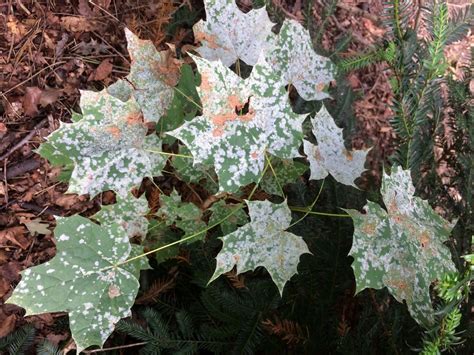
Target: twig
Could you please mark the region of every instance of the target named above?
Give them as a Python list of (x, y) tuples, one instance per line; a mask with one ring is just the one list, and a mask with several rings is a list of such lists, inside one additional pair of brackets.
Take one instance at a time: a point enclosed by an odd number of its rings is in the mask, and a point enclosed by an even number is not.
[(15, 178), (16, 177), (31, 171), (37, 169), (41, 164), (39, 160), (34, 158), (30, 158), (15, 165), (9, 168), (4, 177), (1, 177), (2, 180)]
[(22, 209), (32, 211), (38, 213), (37, 217), (38, 216), (43, 214), (50, 215), (62, 216), (62, 215), (61, 211), (55, 208), (49, 207), (41, 207), (35, 204), (23, 202), (18, 204)]
[(8, 189), (7, 172), (7, 159), (5, 159), (4, 162), (4, 174), (5, 188), (4, 197), (5, 201), (5, 205), (8, 205)]
[(31, 132), (30, 132), (18, 143), (6, 152), (5, 154), (0, 157), (0, 161), (4, 160), (21, 147), (29, 141), (37, 132), (40, 129), (48, 122), (47, 118), (45, 118), (36, 125)]

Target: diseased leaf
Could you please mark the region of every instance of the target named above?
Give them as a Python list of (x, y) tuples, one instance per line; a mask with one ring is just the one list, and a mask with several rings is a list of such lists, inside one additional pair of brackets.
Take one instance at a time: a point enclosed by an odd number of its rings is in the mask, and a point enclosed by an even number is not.
[(236, 264), (238, 273), (254, 270), (257, 266), (265, 266), (282, 295), (285, 283), (296, 273), (300, 255), (304, 253), (311, 253), (302, 238), (286, 231), (291, 221), (291, 214), (286, 201), (280, 204), (274, 204), (268, 201), (247, 201), (251, 222), (239, 228), (234, 232), (221, 238), (223, 242), (223, 246), (216, 258), (217, 262), (216, 269), (210, 281), (214, 280), (220, 275), (231, 270)]
[(247, 13), (243, 13), (237, 6), (234, 0), (205, 0), (206, 17), (206, 21), (202, 20), (195, 24), (193, 28), (195, 40), (201, 43), (201, 47), (197, 48), (197, 52), (204, 58), (211, 61), (216, 61), (220, 60), (225, 66), (229, 67), (239, 59), (243, 60), (247, 65), (255, 65), (261, 53), (272, 44), (274, 34), (270, 31), (275, 24), (271, 22), (265, 8), (252, 10)]
[(272, 157), (270, 161), (271, 161), (272, 167), (275, 172), (275, 175), (271, 169), (267, 169), (267, 170), (262, 179), (260, 185), (267, 193), (284, 197), (281, 190), (284, 186), (288, 184), (293, 183), (308, 169), (307, 165), (296, 161), (284, 159), (279, 159)]
[[(147, 250), (153, 250), (171, 243), (176, 241), (180, 239), (180, 234), (176, 231), (172, 230), (164, 221), (159, 221), (154, 219), (150, 221), (149, 232), (146, 239), (143, 243)], [(161, 250), (153, 254), (158, 264), (178, 255), (179, 245), (174, 245)]]
[(134, 99), (124, 102), (113, 97), (104, 90), (100, 92), (81, 91), (81, 106), (83, 113), (83, 118), (71, 124), (64, 124), (47, 138), (47, 150), (39, 150), (40, 154), (46, 151), (46, 157), (56, 156), (61, 157), (67, 156), (75, 165), (70, 180), (68, 192), (73, 193), (94, 195), (107, 190), (114, 190), (121, 196), (126, 196), (132, 187), (137, 186), (144, 177), (160, 176), (166, 160), (162, 155), (150, 152), (150, 150), (161, 150), (161, 142), (156, 135), (146, 136), (147, 128), (143, 122), (141, 112)]
[(117, 196), (117, 203), (110, 205), (102, 206), (101, 210), (92, 217), (103, 225), (114, 223), (120, 224), (126, 231), (129, 238), (137, 237), (142, 240), (146, 237), (148, 226), (148, 221), (145, 217), (148, 211), (148, 203), (144, 194), (139, 199), (130, 194), (124, 198)]
[[(174, 224), (179, 228), (184, 231), (187, 236), (205, 228), (206, 224), (202, 220), (202, 211), (197, 206), (192, 203), (186, 202), (182, 202), (181, 198), (174, 189), (170, 195), (171, 196), (161, 195), (161, 206), (156, 215), (164, 220), (168, 226)], [(197, 239), (192, 239), (192, 243)], [(204, 237), (203, 233), (202, 237)]]
[(128, 270), (121, 266), (114, 266), (128, 258), (132, 249), (126, 231), (118, 224), (112, 223), (106, 226), (100, 226), (81, 216), (66, 217), (58, 217), (57, 226), (54, 232), (57, 243), (57, 253), (53, 259), (43, 264), (28, 269), (22, 272), (22, 279), (7, 302), (16, 304), (26, 309), (26, 315), (32, 315), (53, 312), (68, 312), (71, 331), (79, 352), (92, 345), (102, 346), (114, 329), (115, 324), (122, 318), (130, 315), (130, 309), (134, 302), (139, 286), (136, 269), (129, 265)]
[(345, 148), (342, 129), (336, 126), (335, 121), (324, 106), (321, 109), (311, 121), (313, 126), (313, 132), (319, 144), (315, 145), (304, 139), (304, 150), (310, 163), (311, 174), (309, 179), (323, 179), (330, 173), (338, 182), (358, 188), (353, 182), (365, 170), (364, 165), (368, 150), (359, 150), (349, 151)]
[(167, 111), (157, 125), (157, 131), (162, 132), (169, 131), (175, 129), (187, 121), (195, 117), (201, 103), (196, 88), (199, 84), (199, 74), (195, 75), (191, 66), (186, 64), (181, 67), (180, 81), (174, 89), (175, 93), (172, 101)]
[(262, 80), (260, 75), (245, 81), (218, 62), (210, 62), (201, 58), (193, 57), (201, 74), (201, 84), (198, 90), (203, 106), (203, 115), (168, 133), (183, 142), (190, 150), (194, 158), (194, 164), (202, 164), (215, 167), (219, 179), (220, 191), (236, 192), (240, 187), (258, 180), (264, 165), (266, 151), (278, 157), (286, 159), (300, 156), (298, 152), (302, 137), (301, 123), (305, 117), (293, 113), (284, 89), (274, 87)]
[(265, 64), (259, 62), (259, 65), (267, 65), (271, 67), (274, 75), (280, 78), (283, 86), (290, 84), (296, 88), (300, 96), (305, 100), (320, 100), (330, 97), (324, 91), (325, 87), (334, 79), (332, 64), (328, 58), (317, 55), (313, 48), (309, 32), (300, 24), (297, 21), (286, 19), (283, 24), (275, 44), (265, 55)]
[(130, 72), (125, 79), (119, 80), (107, 88), (108, 92), (123, 101), (127, 101), (133, 96), (143, 112), (145, 121), (158, 122), (161, 117), (166, 111), (172, 101), (174, 92), (171, 83), (168, 78), (169, 75), (175, 76), (174, 69), (170, 69), (167, 56), (169, 55), (167, 51), (158, 52), (151, 41), (147, 40), (141, 40), (129, 30), (126, 28), (125, 30), (131, 62)]
[[(219, 226), (223, 234), (226, 235), (234, 232), (237, 228), (239, 226), (246, 224), (248, 220), (247, 216), (243, 209), (239, 209), (223, 222)], [(220, 200), (212, 205), (209, 209), (212, 213), (208, 224), (211, 225), (217, 223), (230, 214), (238, 206), (235, 204), (226, 204), (224, 200)]]
[(456, 271), (449, 250), (443, 243), (447, 240), (454, 225), (447, 222), (434, 211), (426, 201), (414, 196), (414, 189), (409, 171), (397, 167), (392, 170), (391, 176), (384, 173), (381, 192), (387, 211), (371, 201), (365, 207), (367, 213), (363, 214), (355, 210), (346, 210), (351, 216), (354, 222), (354, 240), (350, 254), (354, 259), (352, 265), (356, 279), (356, 293), (368, 288), (379, 289), (386, 286), (391, 294), (400, 302), (406, 301), (410, 314), (419, 324), (426, 325), (434, 324), (434, 312), (430, 298), (430, 286), (432, 282), (442, 277), (444, 273)]

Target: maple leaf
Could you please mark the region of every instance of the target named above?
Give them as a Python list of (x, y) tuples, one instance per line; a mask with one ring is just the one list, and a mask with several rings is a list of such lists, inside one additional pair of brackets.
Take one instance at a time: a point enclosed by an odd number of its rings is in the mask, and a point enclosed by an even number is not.
[(415, 190), (413, 186), (409, 171), (396, 166), (390, 176), (384, 173), (381, 192), (387, 210), (382, 209), (378, 204), (369, 201), (365, 208), (368, 212), (363, 214), (355, 210), (346, 210), (352, 217), (354, 224), (354, 240), (350, 254), (354, 259), (352, 265), (356, 279), (356, 293), (366, 288), (382, 289), (385, 285), (391, 294), (400, 302), (406, 301), (410, 314), (420, 324), (429, 325), (434, 323), (434, 312), (430, 298), (430, 284), (448, 272), (454, 272), (456, 268), (451, 260), (450, 250), (442, 243), (447, 240), (454, 225), (447, 222), (434, 211), (426, 201), (414, 196)]
[[(161, 203), (160, 208), (157, 213), (159, 217), (165, 220), (167, 225), (175, 224), (176, 226), (184, 231), (187, 236), (205, 228), (206, 224), (202, 220), (202, 212), (195, 204), (188, 202), (182, 202), (181, 198), (174, 189), (170, 195), (171, 196), (161, 195)], [(192, 243), (197, 239), (192, 239)], [(201, 237), (205, 237), (203, 233)]]
[(314, 50), (309, 32), (302, 25), (295, 21), (286, 19), (283, 24), (277, 38), (269, 48), (262, 53), (257, 63), (253, 69), (251, 76), (264, 74), (264, 82), (272, 81), (274, 87), (284, 87), (289, 84), (294, 86), (302, 98), (308, 101), (313, 100), (320, 100), (330, 97), (324, 90), (327, 85), (334, 79), (333, 70), (333, 66), (330, 60), (317, 54)]
[(140, 183), (143, 177), (159, 176), (166, 160), (160, 155), (149, 151), (161, 148), (161, 142), (156, 135), (147, 135), (147, 127), (142, 121), (141, 111), (133, 98), (126, 102), (113, 97), (104, 90), (100, 92), (82, 91), (80, 105), (83, 113), (83, 117), (70, 124), (64, 124), (49, 136), (44, 150), (40, 149), (39, 153), (45, 152), (45, 158), (57, 156), (56, 162), (64, 162), (68, 160), (74, 162), (74, 169), (71, 176), (68, 192), (73, 193), (94, 195), (107, 190), (114, 190), (121, 196), (126, 196), (130, 189)]
[(275, 24), (271, 22), (265, 8), (252, 10), (247, 13), (243, 13), (237, 6), (234, 0), (205, 0), (206, 17), (206, 21), (202, 20), (197, 23), (193, 26), (194, 36), (197, 42), (201, 42), (201, 47), (197, 48), (197, 52), (204, 58), (213, 61), (221, 60), (225, 66), (231, 66), (237, 59), (241, 59), (249, 65), (255, 65), (262, 51), (271, 46), (274, 35), (271, 30)]
[(272, 169), (267, 169), (267, 170), (262, 179), (260, 185), (268, 193), (284, 197), (283, 195), (282, 188), (286, 185), (295, 182), (308, 169), (307, 165), (297, 161), (282, 159), (278, 159), (271, 156), (270, 161), (272, 165)]
[(126, 76), (125, 80), (121, 79), (107, 88), (108, 92), (112, 95), (124, 101), (128, 101), (132, 96), (135, 98), (143, 113), (145, 121), (157, 122), (165, 113), (172, 101), (174, 93), (172, 86), (175, 80), (174, 78), (170, 81), (169, 77), (174, 77), (178, 69), (169, 64), (169, 51), (158, 52), (151, 41), (147, 40), (141, 40), (125, 27), (125, 33), (128, 45), (128, 49), (131, 59), (130, 73)]
[(304, 151), (309, 159), (311, 172), (310, 179), (320, 180), (326, 177), (329, 173), (340, 183), (358, 188), (353, 182), (365, 170), (364, 165), (368, 150), (359, 150), (349, 151), (345, 148), (342, 129), (336, 126), (335, 121), (324, 106), (321, 109), (311, 121), (313, 126), (313, 132), (319, 144), (315, 145), (304, 139)]
[(209, 225), (213, 225), (222, 220), (224, 221), (219, 224), (220, 229), (221, 229), (223, 234), (228, 234), (234, 232), (237, 228), (239, 226), (246, 224), (248, 220), (246, 213), (240, 208), (230, 216), (231, 217), (226, 218), (235, 208), (239, 208), (237, 204), (226, 204), (224, 200), (220, 200), (214, 204), (208, 209), (213, 212), (209, 220)]
[(144, 217), (148, 211), (148, 203), (144, 194), (141, 198), (136, 198), (130, 194), (124, 198), (117, 196), (117, 203), (110, 205), (102, 206), (100, 211), (95, 214), (92, 218), (104, 225), (111, 222), (118, 223), (125, 229), (129, 238), (138, 237), (143, 240), (146, 237), (148, 225), (148, 220)]
[(203, 115), (199, 116), (168, 134), (181, 140), (193, 154), (195, 164), (214, 166), (219, 177), (220, 191), (235, 192), (241, 186), (257, 181), (264, 166), (266, 151), (280, 158), (287, 159), (300, 156), (298, 151), (302, 138), (302, 130), (301, 126), (304, 116), (293, 113), (284, 89), (268, 86), (257, 76), (245, 81), (219, 62), (212, 62), (193, 56), (201, 75), (201, 84), (198, 90), (203, 106)]
[(92, 345), (102, 346), (113, 330), (115, 325), (121, 318), (129, 316), (139, 287), (137, 276), (142, 263), (129, 264), (125, 267), (115, 265), (126, 260), (133, 251), (126, 232), (119, 224), (111, 223), (100, 227), (82, 216), (58, 217), (55, 232), (57, 244), (57, 253), (53, 259), (43, 264), (28, 269), (22, 272), (22, 279), (7, 302), (16, 304), (26, 309), (26, 315), (31, 315), (54, 312), (68, 312), (72, 336), (77, 346), (77, 353)]
[(282, 294), (285, 283), (296, 273), (300, 255), (304, 253), (311, 253), (302, 238), (286, 231), (291, 221), (291, 214), (286, 201), (280, 204), (274, 204), (268, 201), (247, 201), (251, 222), (239, 228), (234, 232), (222, 237), (223, 246), (216, 258), (217, 262), (216, 269), (209, 282), (213, 281), (222, 274), (229, 271), (236, 265), (238, 273), (254, 270), (257, 266), (265, 266), (279, 290), (280, 294)]

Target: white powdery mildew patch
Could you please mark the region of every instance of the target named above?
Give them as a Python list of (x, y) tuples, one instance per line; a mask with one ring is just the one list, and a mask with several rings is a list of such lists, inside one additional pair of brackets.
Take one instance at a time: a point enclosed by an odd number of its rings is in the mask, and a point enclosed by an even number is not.
[(419, 323), (426, 326), (434, 322), (434, 311), (431, 303), (429, 289), (432, 282), (440, 278), (447, 272), (456, 271), (449, 250), (443, 243), (447, 240), (454, 225), (447, 222), (434, 212), (428, 203), (413, 195), (415, 190), (409, 172), (398, 167), (393, 169), (391, 176), (384, 174), (382, 185), (382, 195), (387, 211), (370, 201), (365, 208), (368, 213), (362, 214), (354, 210), (347, 210), (353, 219), (355, 228), (353, 245), (349, 255), (354, 257), (353, 267), (357, 285), (357, 293), (368, 287), (379, 289), (386, 286), (391, 294), (399, 301), (406, 301), (411, 315)]
[[(167, 110), (173, 99), (174, 91), (172, 87), (166, 83), (166, 56), (165, 52), (158, 52), (151, 41), (147, 40), (141, 40), (126, 28), (125, 30), (128, 46), (128, 50), (132, 61), (129, 75), (123, 80), (119, 80), (107, 88), (108, 92), (123, 101), (128, 101), (133, 95), (143, 112), (145, 121), (158, 122), (161, 117)], [(160, 72), (160, 67), (164, 67)]]
[[(139, 288), (137, 277), (137, 270), (133, 270), (134, 264), (127, 267), (110, 267), (127, 259), (132, 250), (125, 231), (120, 225), (114, 224), (100, 227), (80, 215), (66, 218), (59, 218), (55, 232), (61, 236), (69, 236), (68, 240), (64, 238), (57, 240), (57, 254), (52, 260), (22, 272), (22, 279), (8, 301), (26, 309), (26, 315), (65, 311), (69, 313), (71, 331), (79, 352), (92, 345), (102, 346), (120, 318), (128, 316)], [(112, 288), (113, 294), (109, 293)], [(101, 244), (101, 248), (96, 247)]]
[(246, 201), (249, 208), (250, 223), (221, 238), (223, 242), (222, 249), (216, 258), (217, 262), (216, 269), (210, 281), (211, 282), (224, 273), (230, 271), (236, 264), (238, 273), (254, 270), (257, 266), (264, 266), (277, 286), (281, 294), (286, 283), (297, 271), (300, 255), (304, 253), (310, 253), (308, 247), (301, 237), (285, 231), (289, 227), (291, 220), (291, 214), (286, 201), (280, 204), (273, 204), (268, 201)]
[(148, 220), (144, 217), (148, 211), (148, 204), (145, 195), (139, 198), (136, 198), (130, 194), (123, 198), (118, 197), (115, 204), (106, 206), (102, 206), (101, 210), (92, 217), (104, 225), (114, 223), (118, 223), (126, 229), (129, 238), (138, 237), (142, 239), (146, 237), (148, 226)]
[(308, 141), (304, 140), (304, 150), (310, 163), (310, 168), (311, 172), (310, 179), (323, 179), (330, 173), (338, 182), (355, 187), (354, 181), (365, 170), (364, 165), (368, 150), (359, 150), (349, 151), (345, 149), (342, 131), (335, 123), (334, 120), (324, 106), (311, 121), (313, 126), (313, 133), (317, 139), (319, 145), (314, 145)]
[(81, 106), (83, 113), (83, 118), (70, 124), (62, 124), (60, 128), (48, 137), (48, 144), (58, 155), (67, 155), (74, 163), (74, 169), (72, 173), (68, 192), (74, 193), (95, 195), (105, 190), (114, 190), (121, 196), (126, 196), (131, 188), (139, 184), (143, 178), (160, 175), (166, 159), (159, 155), (148, 150), (161, 150), (161, 142), (156, 135), (146, 136), (147, 128), (142, 121), (141, 111), (134, 99), (124, 102), (112, 96), (104, 90), (100, 92), (81, 91)]
[(195, 24), (193, 28), (195, 39), (201, 43), (201, 47), (197, 48), (198, 53), (204, 58), (213, 61), (220, 60), (226, 66), (231, 66), (237, 59), (241, 59), (249, 65), (255, 65), (261, 53), (265, 51), (271, 45), (274, 40), (274, 34), (270, 31), (274, 25), (270, 20), (265, 8), (252, 10), (247, 13), (243, 13), (237, 6), (234, 0), (205, 0), (206, 16), (206, 21), (202, 20)]
[[(213, 165), (219, 178), (220, 190), (234, 192), (240, 187), (257, 180), (264, 166), (266, 150), (278, 157), (287, 159), (300, 156), (298, 150), (302, 137), (302, 130), (301, 126), (304, 116), (294, 114), (283, 89), (271, 87), (261, 83), (261, 78), (255, 75), (247, 80), (243, 80), (219, 62), (210, 62), (201, 58), (193, 57), (201, 74), (202, 82), (198, 90), (203, 106), (203, 115), (168, 133), (183, 142), (193, 154), (195, 164)], [(280, 96), (267, 95), (269, 90), (277, 92)], [(242, 112), (247, 104), (249, 112)]]
[(317, 55), (313, 48), (311, 39), (308, 31), (300, 24), (297, 21), (286, 19), (283, 24), (275, 44), (272, 49), (267, 51), (265, 59), (266, 63), (272, 68), (276, 76), (279, 76), (283, 86), (291, 83), (297, 90), (300, 96), (307, 101), (312, 100), (321, 100), (329, 97), (329, 95), (323, 91), (330, 81), (334, 80), (332, 63), (328, 58)]

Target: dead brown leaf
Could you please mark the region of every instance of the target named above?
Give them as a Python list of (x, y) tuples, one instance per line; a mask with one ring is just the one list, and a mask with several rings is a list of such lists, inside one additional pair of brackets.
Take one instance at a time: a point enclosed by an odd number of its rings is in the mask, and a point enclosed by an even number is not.
[(0, 320), (0, 338), (2, 338), (6, 336), (12, 332), (15, 328), (16, 322), (16, 316), (13, 314), (11, 314)]
[(12, 15), (9, 15), (7, 21), (7, 27), (8, 31), (6, 35), (7, 38), (10, 42), (17, 43), (23, 39), (27, 32), (27, 28), (21, 23)]
[(93, 31), (97, 29), (97, 23), (88, 18), (76, 16), (64, 16), (61, 20), (62, 26), (67, 30), (71, 32), (88, 32)]
[(42, 91), (37, 87), (27, 87), (26, 89), (26, 93), (23, 99), (23, 108), (26, 115), (30, 116), (34, 116), (39, 112), (38, 110), (38, 106)]
[(47, 89), (43, 90), (37, 87), (26, 87), (26, 93), (23, 99), (23, 107), (25, 114), (32, 117), (38, 114), (38, 105), (44, 107), (55, 102), (62, 94), (62, 90)]
[(112, 72), (113, 68), (113, 64), (112, 64), (110, 59), (104, 59), (99, 65), (90, 75), (88, 79), (88, 81), (100, 81), (105, 79), (109, 77)]
[(30, 244), (30, 240), (24, 236), (26, 229), (22, 226), (16, 226), (0, 231), (0, 243), (5, 244), (9, 242), (19, 247), (24, 250), (27, 249)]

